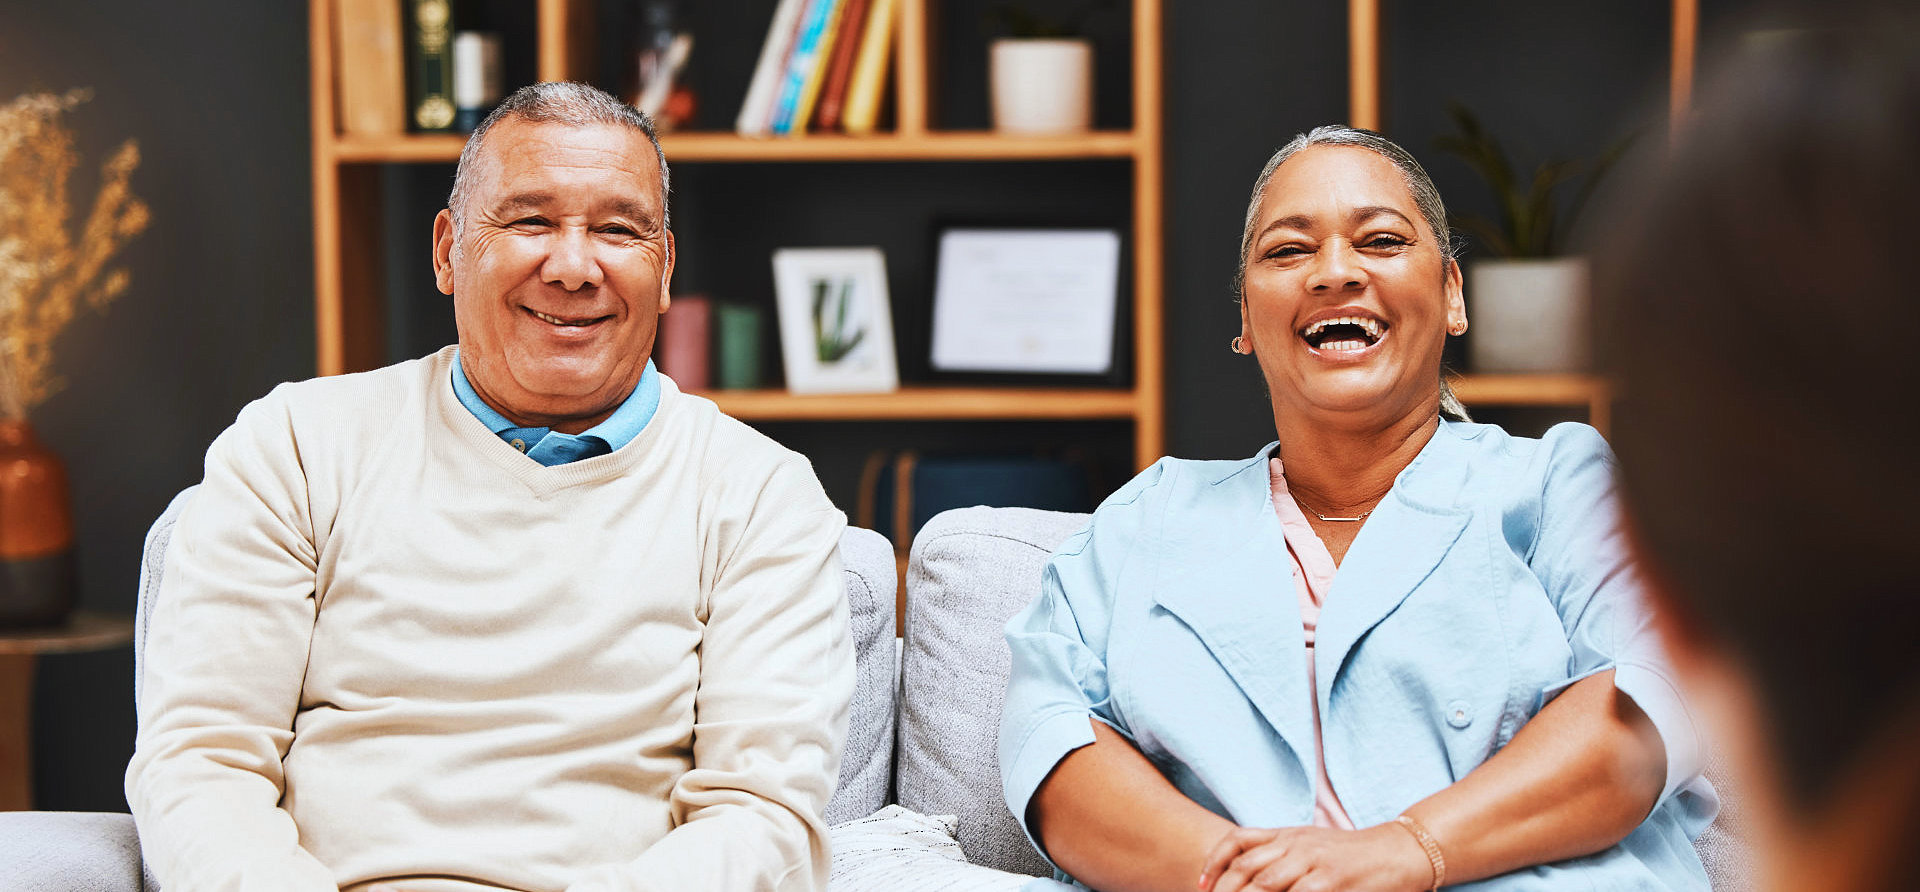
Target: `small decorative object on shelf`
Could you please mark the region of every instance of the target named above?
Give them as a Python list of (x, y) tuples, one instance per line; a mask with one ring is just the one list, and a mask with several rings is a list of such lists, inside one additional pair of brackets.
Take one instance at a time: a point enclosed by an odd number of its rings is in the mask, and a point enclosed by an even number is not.
[[(1468, 344), (1470, 369), (1484, 373), (1578, 372), (1588, 368), (1590, 355), (1587, 309), (1588, 270), (1584, 257), (1556, 257), (1564, 233), (1568, 231), (1605, 173), (1630, 145), (1631, 137), (1615, 144), (1594, 162), (1546, 160), (1522, 183), (1500, 144), (1465, 105), (1455, 102), (1447, 108), (1458, 132), (1436, 138), (1435, 147), (1460, 157), (1487, 181), (1500, 207), (1499, 222), (1462, 214), (1456, 220), (1499, 258), (1476, 260), (1470, 268), (1466, 299), (1472, 326)], [(1562, 218), (1556, 214), (1555, 188), (1585, 176)]]
[(756, 306), (721, 303), (717, 308), (718, 333), (717, 342), (717, 382), (720, 389), (750, 389), (762, 387), (761, 363), (763, 312)]
[(1076, 35), (1085, 16), (1102, 4), (1090, 4), (1073, 21), (1053, 21), (1007, 3), (994, 8), (993, 14), (1005, 36), (992, 42), (990, 48), (990, 91), (995, 129), (1003, 132), (1034, 135), (1083, 133), (1091, 128), (1094, 73), (1092, 41)]
[(675, 4), (666, 0), (647, 0), (643, 5), (642, 24), (634, 38), (630, 54), (632, 76), (626, 100), (652, 119), (661, 131), (670, 131), (690, 124), (695, 108), (695, 96), (681, 78), (694, 47), (692, 33), (677, 28)]
[(77, 89), (62, 95), (30, 93), (0, 107), (0, 627), (51, 625), (64, 621), (73, 604), (72, 528), (65, 473), (57, 457), (37, 441), (27, 420), (28, 412), (59, 389), (51, 370), (53, 341), (81, 306), (101, 309), (124, 291), (131, 279), (125, 269), (108, 269), (108, 261), (121, 245), (147, 227), (149, 210), (131, 191), (129, 181), (140, 160), (136, 142), (129, 140), (116, 149), (101, 168), (99, 191), (77, 239), (65, 226), (69, 210), (66, 183), (79, 161), (72, 134), (58, 118), (89, 95)]
[(682, 391), (700, 391), (708, 389), (710, 381), (713, 304), (708, 297), (697, 295), (673, 297), (669, 312), (660, 316), (653, 357), (656, 369), (671, 378)]
[(773, 261), (787, 389), (794, 393), (847, 393), (892, 391), (899, 387), (883, 251), (870, 248), (781, 249), (774, 252)]
[(473, 132), (502, 95), (501, 54), (501, 37), (496, 32), (462, 31), (455, 36), (453, 43), (453, 83), (452, 94), (456, 109), (453, 130), (464, 133)]

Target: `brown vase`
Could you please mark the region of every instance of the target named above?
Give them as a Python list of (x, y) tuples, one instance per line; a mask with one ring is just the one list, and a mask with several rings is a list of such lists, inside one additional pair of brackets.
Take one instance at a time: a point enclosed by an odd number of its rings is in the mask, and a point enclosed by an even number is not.
[(72, 611), (74, 600), (73, 532), (65, 470), (59, 458), (36, 439), (29, 424), (23, 419), (0, 419), (0, 629), (60, 625)]

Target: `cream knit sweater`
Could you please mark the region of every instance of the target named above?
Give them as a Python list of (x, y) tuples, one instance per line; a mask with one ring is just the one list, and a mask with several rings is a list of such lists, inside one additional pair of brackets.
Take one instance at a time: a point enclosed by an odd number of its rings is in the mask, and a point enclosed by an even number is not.
[(854, 672), (836, 550), (845, 517), (828, 502), (807, 462), (663, 380), (659, 411), (638, 438), (614, 453), (547, 469), (490, 433), (451, 393), (451, 350), (377, 371), (282, 386), (248, 407), (208, 451), (204, 485), (178, 521), (147, 645), (141, 731), (126, 783), (146, 857), (167, 890), (796, 890), (825, 888), (829, 859), (821, 813), (836, 778)]

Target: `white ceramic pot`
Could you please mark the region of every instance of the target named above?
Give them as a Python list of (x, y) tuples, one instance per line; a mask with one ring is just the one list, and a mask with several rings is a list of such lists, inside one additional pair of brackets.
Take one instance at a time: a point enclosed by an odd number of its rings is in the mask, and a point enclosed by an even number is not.
[(1092, 107), (1093, 59), (1091, 42), (1083, 39), (1003, 39), (992, 42), (990, 52), (991, 97), (996, 130), (1022, 134), (1067, 134), (1087, 131), (1091, 127)]
[(1522, 373), (1581, 372), (1589, 368), (1588, 264), (1583, 257), (1475, 261), (1470, 267), (1465, 298), (1471, 329), (1469, 340), (1469, 370), (1478, 373)]

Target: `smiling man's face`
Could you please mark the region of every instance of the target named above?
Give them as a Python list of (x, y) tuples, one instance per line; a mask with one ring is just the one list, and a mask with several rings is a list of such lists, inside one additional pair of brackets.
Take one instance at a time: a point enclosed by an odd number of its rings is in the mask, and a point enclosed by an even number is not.
[(463, 224), (456, 230), (451, 211), (442, 210), (434, 224), (434, 262), (438, 289), (453, 296), (463, 370), (479, 396), (515, 423), (577, 433), (605, 420), (634, 389), (650, 356), (660, 316), (668, 307), (673, 255), (655, 149), (641, 131), (609, 124), (579, 127), (506, 118), (490, 129), (471, 170)]

